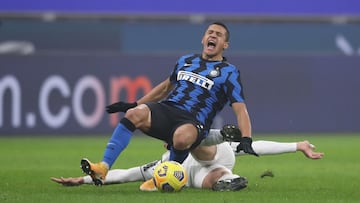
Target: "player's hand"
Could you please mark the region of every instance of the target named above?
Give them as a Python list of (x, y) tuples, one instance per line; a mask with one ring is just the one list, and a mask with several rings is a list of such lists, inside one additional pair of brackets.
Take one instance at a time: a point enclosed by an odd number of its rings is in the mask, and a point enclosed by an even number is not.
[(248, 137), (243, 137), (240, 139), (240, 143), (237, 147), (237, 152), (241, 151), (242, 150), (246, 153), (251, 154), (256, 156), (260, 156), (253, 150), (252, 145), (252, 138)]
[(84, 184), (84, 179), (81, 177), (74, 178), (70, 177), (71, 178), (66, 178), (60, 177), (62, 178), (56, 178), (52, 177), (51, 180), (55, 182), (63, 185), (64, 186), (78, 186)]
[(126, 112), (128, 109), (133, 108), (137, 106), (137, 102), (129, 103), (120, 101), (115, 103), (114, 103), (110, 105), (106, 106), (106, 112), (110, 114), (112, 113), (121, 112)]

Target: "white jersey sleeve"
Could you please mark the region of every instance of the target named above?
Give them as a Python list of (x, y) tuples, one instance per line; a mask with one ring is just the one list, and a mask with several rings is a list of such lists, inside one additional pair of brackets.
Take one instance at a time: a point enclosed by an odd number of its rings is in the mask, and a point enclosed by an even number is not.
[(144, 179), (144, 181), (152, 178), (153, 176), (154, 171), (155, 167), (161, 163), (161, 160), (155, 160), (155, 161), (148, 163), (144, 165), (140, 166), (140, 171)]

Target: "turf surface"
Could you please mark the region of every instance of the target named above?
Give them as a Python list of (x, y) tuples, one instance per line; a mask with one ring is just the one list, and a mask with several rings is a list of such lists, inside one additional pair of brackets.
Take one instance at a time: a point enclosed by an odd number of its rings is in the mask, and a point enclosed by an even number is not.
[[(317, 135), (293, 134), (280, 136), (268, 135), (255, 135), (256, 139), (262, 139), (278, 141), (294, 141), (308, 139), (321, 151), (325, 152), (325, 157), (321, 160), (310, 160), (304, 157), (301, 152), (271, 156), (263, 156), (259, 158), (248, 156), (237, 157), (237, 162), (234, 172), (247, 177), (250, 185), (245, 189), (237, 192), (216, 192), (205, 190), (187, 188), (180, 193), (168, 194), (156, 192), (146, 193), (138, 191), (139, 182), (99, 187), (88, 185), (77, 187), (64, 187), (50, 181), (50, 177), (73, 177), (82, 175), (79, 165), (81, 157), (87, 157), (91, 160), (100, 160), (109, 136), (102, 136), (78, 137), (74, 136), (62, 137), (42, 137), (36, 136), (17, 138), (11, 136), (0, 138), (0, 202), (117, 202), (177, 202), (181, 203), (200, 202), (300, 202), (360, 202), (360, 161), (359, 134)], [(114, 168), (125, 168), (143, 164), (158, 158), (163, 151), (161, 142), (145, 136), (135, 136), (128, 147), (115, 163)], [(262, 178), (260, 176), (265, 170), (271, 170), (275, 176)]]

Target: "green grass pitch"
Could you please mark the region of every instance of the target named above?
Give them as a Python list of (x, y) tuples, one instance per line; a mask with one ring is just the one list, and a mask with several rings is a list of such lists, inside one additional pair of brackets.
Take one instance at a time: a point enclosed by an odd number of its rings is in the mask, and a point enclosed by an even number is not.
[[(234, 172), (248, 178), (249, 184), (246, 189), (235, 192), (215, 192), (208, 190), (193, 189), (187, 188), (179, 193), (169, 194), (156, 192), (146, 193), (139, 191), (140, 182), (98, 187), (87, 185), (76, 187), (64, 187), (50, 181), (50, 177), (73, 177), (82, 175), (79, 165), (80, 158), (87, 157), (91, 160), (100, 160), (109, 136), (83, 136), (79, 137), (31, 136), (21, 138), (7, 137), (0, 138), (0, 202), (90, 202), (176, 202), (180, 203), (215, 202), (272, 202), (276, 203), (283, 202), (328, 202), (339, 203), (360, 202), (360, 134), (317, 135), (311, 134), (292, 134), (290, 135), (254, 135), (256, 140), (262, 139), (278, 141), (294, 141), (308, 139), (321, 151), (325, 152), (325, 157), (321, 160), (311, 160), (306, 158), (299, 152), (295, 153), (261, 157), (245, 156), (238, 157)], [(164, 150), (160, 141), (144, 136), (135, 136), (129, 145), (116, 162), (113, 168), (125, 168), (140, 165), (158, 158)], [(271, 170), (276, 177), (259, 178), (265, 170)]]

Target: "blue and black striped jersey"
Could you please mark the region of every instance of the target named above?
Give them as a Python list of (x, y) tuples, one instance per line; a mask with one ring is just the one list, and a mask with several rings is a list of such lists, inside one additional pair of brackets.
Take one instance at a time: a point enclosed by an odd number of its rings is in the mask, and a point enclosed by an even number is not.
[(197, 118), (199, 122), (203, 124), (207, 131), (210, 127), (216, 114), (220, 112), (227, 103), (244, 102), (243, 89), (241, 83), (239, 70), (233, 65), (225, 61), (209, 61), (202, 59), (201, 55), (193, 54), (180, 57), (170, 77), (170, 81), (175, 85), (175, 89), (171, 92), (166, 100), (176, 104), (176, 106), (193, 114)]

